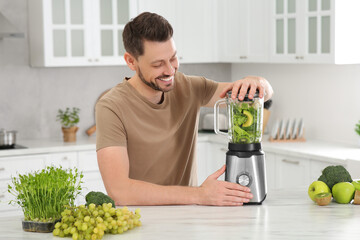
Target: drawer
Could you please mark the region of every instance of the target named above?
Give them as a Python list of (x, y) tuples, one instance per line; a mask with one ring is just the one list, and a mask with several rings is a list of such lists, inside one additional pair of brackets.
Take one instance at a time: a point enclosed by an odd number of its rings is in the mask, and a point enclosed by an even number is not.
[[(3, 180), (1, 181), (0, 182), (0, 212), (5, 211), (12, 211), (10, 212), (17, 211), (21, 211), (21, 208), (17, 205), (10, 205), (8, 204), (10, 200), (15, 200), (14, 197), (14, 196), (7, 192), (8, 186), (9, 183), (10, 185), (10, 180)], [(1, 213), (1, 216), (3, 216), (3, 213)]]
[(35, 170), (39, 170), (43, 168), (47, 155), (45, 154), (41, 154), (43, 155), (32, 155), (22, 156), (12, 157), (0, 158), (0, 180), (3, 179), (10, 179), (12, 175), (13, 176), (17, 176), (18, 174), (22, 174), (30, 172)]
[(82, 172), (93, 171), (99, 171), (97, 160), (97, 155), (95, 150), (91, 151), (82, 151), (78, 152), (78, 164), (79, 170), (84, 171)]
[(61, 166), (66, 169), (68, 168), (72, 168), (77, 167), (77, 153), (75, 152), (65, 152), (63, 153), (55, 153), (49, 154), (47, 160), (46, 158), (45, 165), (48, 166), (52, 166), (52, 165), (57, 167)]

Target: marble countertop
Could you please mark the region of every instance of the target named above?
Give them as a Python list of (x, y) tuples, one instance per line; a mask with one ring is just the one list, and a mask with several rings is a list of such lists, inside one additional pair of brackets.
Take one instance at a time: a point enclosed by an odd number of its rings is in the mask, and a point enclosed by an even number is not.
[[(300, 189), (269, 192), (267, 198), (262, 205), (253, 205), (237, 207), (185, 206), (140, 206), (142, 226), (129, 231), (121, 235), (105, 235), (104, 240), (118, 239), (127, 240), (145, 240), (178, 239), (187, 240), (194, 239), (205, 240), (212, 239), (265, 239), (269, 240), (290, 239), (358, 239), (360, 235), (360, 230), (358, 226), (360, 221), (360, 205), (331, 203), (326, 206), (318, 206), (309, 199), (306, 187)], [(24, 232), (21, 227), (21, 215), (4, 218), (0, 218), (0, 239), (60, 239), (49, 233), (32, 233)], [(132, 211), (139, 207), (128, 207)]]

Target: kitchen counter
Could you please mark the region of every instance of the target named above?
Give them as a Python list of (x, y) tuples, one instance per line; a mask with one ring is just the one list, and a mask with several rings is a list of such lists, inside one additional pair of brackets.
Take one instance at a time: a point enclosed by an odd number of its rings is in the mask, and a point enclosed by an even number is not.
[[(360, 146), (342, 144), (317, 140), (309, 140), (305, 142), (279, 143), (268, 142), (269, 137), (264, 135), (262, 144), (264, 152), (274, 152), (302, 157), (306, 157), (317, 160), (324, 161), (337, 162), (350, 159), (356, 161), (360, 161)], [(19, 145), (25, 146), (28, 148), (22, 149), (0, 150), (0, 157), (9, 156), (13, 156), (29, 154), (36, 154), (58, 152), (92, 150), (96, 150), (96, 136), (91, 137), (86, 137), (80, 138), (74, 143), (65, 143), (60, 139), (48, 139), (26, 140), (17, 141)], [(198, 142), (208, 141), (226, 145), (227, 143), (227, 138), (213, 133), (209, 133), (199, 132), (198, 138)]]
[[(318, 206), (309, 199), (306, 187), (300, 189), (269, 192), (267, 198), (262, 205), (253, 205), (237, 207), (186, 206), (140, 206), (142, 226), (129, 231), (121, 235), (105, 235), (104, 240), (119, 239), (125, 240), (132, 239), (160, 240), (165, 239), (180, 239), (184, 240), (195, 239), (266, 239), (271, 240), (288, 239), (358, 239), (360, 235), (360, 229), (358, 225), (360, 221), (360, 205), (331, 203), (326, 206)], [(20, 215), (0, 219), (1, 239), (60, 239), (49, 234), (43, 233), (30, 233), (22, 231)], [(133, 211), (138, 207), (129, 207)]]
[(4, 150), (0, 150), (0, 157), (7, 156), (13, 156), (33, 154), (51, 153), (58, 152), (94, 150), (95, 152), (96, 146), (96, 136), (88, 137), (78, 138), (76, 142), (69, 142), (65, 143), (62, 139), (41, 139), (21, 140), (17, 141), (18, 145), (24, 146), (27, 148), (14, 149)]
[[(308, 140), (305, 142), (290, 142), (286, 143), (272, 142), (268, 141), (269, 137), (270, 136), (264, 135), (262, 139), (262, 147), (265, 152), (275, 152), (281, 154), (286, 154), (294, 156), (307, 157), (316, 160), (333, 162), (337, 162), (341, 161), (348, 160), (360, 161), (360, 146), (316, 140)], [(223, 136), (217, 135), (213, 133), (199, 133), (198, 141), (209, 141), (222, 144), (227, 144), (227, 138)]]

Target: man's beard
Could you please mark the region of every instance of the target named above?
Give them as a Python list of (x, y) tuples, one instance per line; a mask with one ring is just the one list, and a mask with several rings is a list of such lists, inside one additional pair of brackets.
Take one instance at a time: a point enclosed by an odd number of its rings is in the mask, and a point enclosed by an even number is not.
[[(144, 77), (141, 72), (140, 67), (138, 70), (139, 79), (140, 78), (142, 82), (151, 88), (157, 91), (166, 92), (167, 92), (171, 90), (172, 90), (172, 88), (167, 90), (165, 90), (159, 87), (156, 83), (155, 81), (155, 83), (150, 81), (151, 82), (146, 81)], [(165, 76), (160, 76), (156, 78), (166, 78), (170, 76), (171, 75), (167, 75)], [(173, 79), (173, 84), (174, 86), (175, 82)]]

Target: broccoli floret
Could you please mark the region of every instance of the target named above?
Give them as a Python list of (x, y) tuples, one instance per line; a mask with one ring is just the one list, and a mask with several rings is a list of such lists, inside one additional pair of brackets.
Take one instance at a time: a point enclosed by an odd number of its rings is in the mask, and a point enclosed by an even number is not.
[(326, 183), (330, 189), (331, 191), (332, 189), (332, 188), (336, 183), (343, 182), (352, 182), (352, 179), (349, 173), (343, 166), (339, 165), (335, 166), (329, 166), (322, 170), (322, 175), (317, 179), (320, 181), (322, 181)]
[(92, 203), (93, 203), (96, 205), (101, 205), (104, 203), (112, 203), (112, 205), (115, 209), (115, 203), (113, 199), (112, 199), (107, 195), (101, 192), (97, 192), (91, 191), (85, 197), (86, 203), (85, 205), (87, 206)]

